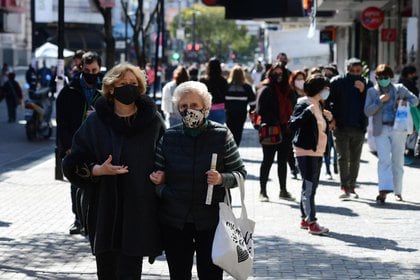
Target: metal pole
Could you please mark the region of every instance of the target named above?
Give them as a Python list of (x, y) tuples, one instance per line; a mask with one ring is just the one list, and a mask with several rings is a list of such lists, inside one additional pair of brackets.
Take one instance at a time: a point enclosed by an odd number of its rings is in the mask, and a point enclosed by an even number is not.
[(123, 3), (125, 11), (125, 61), (128, 61), (128, 12), (129, 14), (128, 7), (128, 3), (129, 2), (125, 1)]
[(64, 70), (64, 55), (63, 57), (64, 44), (64, 0), (59, 0), (58, 5), (58, 27), (57, 31), (58, 35), (58, 54), (56, 78), (56, 89), (58, 95), (64, 86), (64, 79), (65, 75)]
[(158, 85), (158, 81), (157, 77), (159, 58), (159, 46), (161, 39), (161, 25), (162, 7), (161, 3), (165, 0), (158, 0), (157, 5), (158, 5), (156, 18), (157, 26), (156, 38), (155, 47), (155, 56), (154, 67), (155, 77), (153, 91), (153, 98), (156, 102), (156, 93)]

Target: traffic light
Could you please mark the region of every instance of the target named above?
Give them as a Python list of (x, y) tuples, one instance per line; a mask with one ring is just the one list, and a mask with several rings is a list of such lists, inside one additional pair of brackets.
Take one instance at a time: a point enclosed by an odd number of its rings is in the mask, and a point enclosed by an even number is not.
[(207, 5), (208, 6), (224, 6), (225, 4), (225, 0), (202, 0), (203, 4)]
[(172, 53), (172, 59), (175, 60), (179, 60), (180, 58), (180, 53), (179, 53), (175, 51), (175, 52)]
[(187, 44), (187, 50), (190, 51), (200, 51), (201, 47), (201, 45), (199, 44), (195, 44), (194, 43), (194, 48), (192, 43), (188, 43), (190, 44)]

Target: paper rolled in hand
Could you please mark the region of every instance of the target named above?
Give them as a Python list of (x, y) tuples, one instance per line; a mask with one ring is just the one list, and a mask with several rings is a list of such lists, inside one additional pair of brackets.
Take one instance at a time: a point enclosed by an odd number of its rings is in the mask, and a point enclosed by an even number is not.
[[(211, 185), (209, 184), (208, 186), (206, 200), (206, 205), (211, 205), (213, 190), (213, 185)], [(210, 170), (216, 170), (217, 158), (217, 154), (215, 153), (213, 153), (212, 156)]]

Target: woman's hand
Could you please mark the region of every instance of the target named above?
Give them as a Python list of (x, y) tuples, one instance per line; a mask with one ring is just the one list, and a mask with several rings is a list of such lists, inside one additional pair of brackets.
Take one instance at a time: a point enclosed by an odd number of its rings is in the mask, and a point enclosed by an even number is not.
[(391, 96), (390, 93), (383, 93), (385, 94), (381, 94), (379, 98), (381, 103), (385, 103), (385, 102), (389, 101)]
[(112, 156), (110, 154), (107, 159), (103, 164), (99, 165), (97, 164), (93, 166), (92, 170), (92, 174), (93, 176), (112, 175), (116, 175), (128, 173), (128, 166), (120, 165), (113, 165), (111, 164), (112, 160)]
[(150, 180), (156, 185), (159, 185), (165, 183), (165, 172), (160, 170), (152, 172), (149, 176)]
[(221, 185), (222, 183), (222, 177), (220, 173), (216, 170), (210, 170), (206, 172), (207, 176), (207, 183), (210, 185)]
[(333, 118), (333, 117), (332, 113), (328, 110), (324, 109), (323, 112), (323, 114), (328, 121), (329, 122), (331, 122)]

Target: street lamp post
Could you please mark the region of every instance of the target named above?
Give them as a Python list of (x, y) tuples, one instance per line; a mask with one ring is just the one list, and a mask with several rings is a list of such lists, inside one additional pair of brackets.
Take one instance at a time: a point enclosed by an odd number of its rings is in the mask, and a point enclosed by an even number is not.
[(124, 51), (125, 57), (125, 61), (128, 61), (128, 13), (129, 15), (128, 6), (128, 0), (124, 0), (122, 1), (123, 5), (124, 12), (125, 18), (125, 53)]

